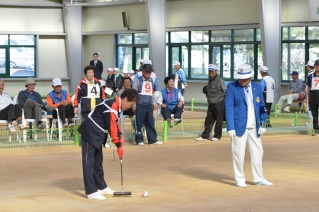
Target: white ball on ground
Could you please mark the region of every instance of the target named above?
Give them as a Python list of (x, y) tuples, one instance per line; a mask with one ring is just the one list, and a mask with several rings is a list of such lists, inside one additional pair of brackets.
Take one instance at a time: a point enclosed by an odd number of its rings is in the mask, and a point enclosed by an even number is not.
[(149, 192), (145, 191), (142, 193), (142, 197), (147, 197), (148, 195), (148, 193)]

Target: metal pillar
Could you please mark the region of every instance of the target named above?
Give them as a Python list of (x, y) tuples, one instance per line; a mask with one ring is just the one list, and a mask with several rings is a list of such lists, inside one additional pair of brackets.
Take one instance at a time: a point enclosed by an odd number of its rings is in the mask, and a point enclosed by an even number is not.
[(164, 84), (164, 79), (166, 76), (166, 18), (166, 0), (148, 0), (147, 3), (148, 27), (148, 37), (150, 52), (150, 57), (152, 61), (154, 70), (157, 76), (159, 90), (161, 90), (165, 87)]
[(275, 89), (275, 103), (279, 100), (280, 95), (281, 79), (281, 18), (281, 0), (259, 0), (259, 9), (260, 23), (261, 39), (263, 58), (263, 64), (268, 67), (270, 75), (274, 78), (276, 86)]
[(75, 92), (78, 83), (80, 82), (82, 74), (82, 6), (68, 6), (63, 8), (63, 13), (65, 33), (66, 34), (65, 38), (66, 42), (67, 57), (68, 71), (70, 79), (70, 91)]

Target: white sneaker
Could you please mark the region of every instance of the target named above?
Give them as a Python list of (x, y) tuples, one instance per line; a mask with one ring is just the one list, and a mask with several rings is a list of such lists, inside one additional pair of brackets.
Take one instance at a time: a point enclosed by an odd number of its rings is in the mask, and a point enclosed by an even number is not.
[(208, 140), (206, 138), (199, 137), (194, 140), (199, 141)]
[(24, 130), (28, 129), (28, 127), (23, 125), (24, 124), (19, 124), (18, 127), (20, 130)]
[(94, 193), (87, 195), (88, 200), (89, 199), (96, 200), (105, 200), (106, 198), (98, 192), (94, 192)]
[(280, 109), (278, 109), (277, 113), (280, 114), (282, 113), (282, 110)]
[(282, 110), (285, 110), (283, 111), (290, 113), (290, 107), (288, 106)]
[(63, 128), (68, 128), (68, 123), (64, 123), (63, 126)]
[(164, 143), (162, 142), (158, 141), (156, 142), (149, 145), (162, 145)]
[(215, 141), (221, 140), (219, 139), (214, 137), (210, 140)]
[(138, 145), (142, 145), (140, 146), (144, 145), (144, 142), (140, 142), (138, 143), (136, 144)]
[(17, 131), (13, 125), (12, 124), (8, 124), (8, 126), (7, 126), (10, 131), (12, 132), (16, 132)]
[(108, 143), (105, 143), (104, 147), (107, 148), (111, 148), (111, 144), (110, 146)]
[(108, 187), (102, 190), (98, 190), (99, 193), (102, 194), (108, 194), (113, 195), (113, 194), (115, 191), (111, 189)]

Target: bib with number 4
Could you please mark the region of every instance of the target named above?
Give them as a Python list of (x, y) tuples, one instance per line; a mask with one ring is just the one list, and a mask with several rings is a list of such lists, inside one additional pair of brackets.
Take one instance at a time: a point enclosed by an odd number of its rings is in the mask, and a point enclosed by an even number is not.
[(311, 86), (311, 90), (319, 90), (319, 77), (313, 77), (312, 80)]
[(153, 90), (152, 83), (147, 81), (143, 81), (141, 95), (153, 95)]
[(88, 84), (87, 87), (88, 88), (87, 91), (87, 98), (100, 98), (100, 91), (99, 84)]

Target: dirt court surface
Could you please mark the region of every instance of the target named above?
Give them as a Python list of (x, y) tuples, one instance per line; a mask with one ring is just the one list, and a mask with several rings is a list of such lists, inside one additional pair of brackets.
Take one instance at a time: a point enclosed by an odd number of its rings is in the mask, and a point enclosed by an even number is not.
[[(0, 150), (0, 211), (45, 211), (125, 211), (129, 212), (138, 211), (241, 211), (245, 212), (276, 211), (319, 211), (319, 138), (306, 135), (290, 135), (286, 136), (263, 136), (264, 157), (263, 164), (265, 178), (274, 183), (274, 187), (256, 186), (252, 184), (250, 161), (249, 154), (246, 150), (245, 172), (248, 185), (247, 189), (234, 187), (229, 138), (224, 138), (218, 142), (206, 141), (181, 141), (167, 142), (161, 146), (139, 146), (131, 144), (125, 144), (125, 153), (123, 158), (124, 180), (124, 190), (133, 192), (131, 197), (117, 197), (107, 196), (105, 201), (88, 200), (84, 194), (80, 147), (69, 146), (42, 148), (9, 150)], [(113, 161), (113, 149), (103, 149), (105, 178), (109, 187), (120, 192), (120, 161)], [(150, 195), (146, 198), (141, 197), (142, 192), (146, 190)]]

